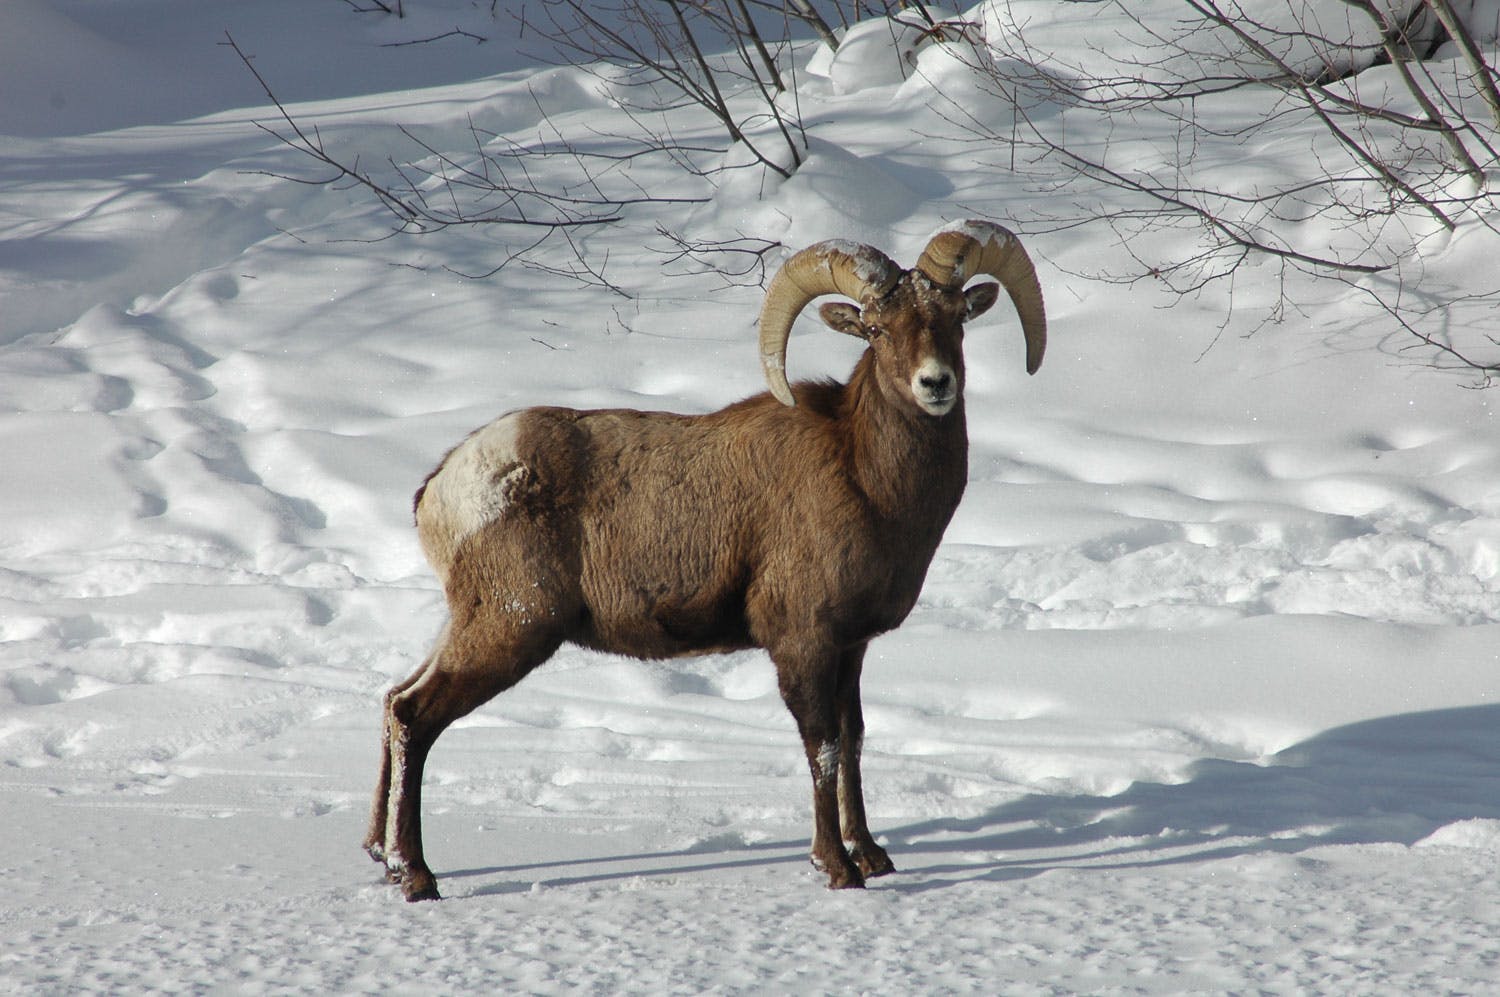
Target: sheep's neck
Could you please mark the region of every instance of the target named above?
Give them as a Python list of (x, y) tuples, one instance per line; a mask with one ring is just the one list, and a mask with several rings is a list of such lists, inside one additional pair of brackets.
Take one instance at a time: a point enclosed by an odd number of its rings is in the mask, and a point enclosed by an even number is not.
[(843, 416), (857, 428), (852, 434), (851, 473), (877, 513), (894, 524), (913, 530), (934, 531), (932, 541), (935, 545), (960, 499), (967, 481), (967, 435), (963, 398), (945, 416), (935, 417), (912, 410), (909, 406), (889, 397), (880, 383), (870, 354), (866, 354), (854, 371), (846, 388)]

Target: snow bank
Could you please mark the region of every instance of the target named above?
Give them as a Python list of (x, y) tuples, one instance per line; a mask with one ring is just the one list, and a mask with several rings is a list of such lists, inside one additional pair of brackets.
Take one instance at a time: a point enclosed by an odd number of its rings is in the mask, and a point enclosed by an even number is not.
[[(517, 142), (545, 127), (598, 139), (620, 127), (609, 99), (572, 69), (526, 69), (514, 46), (379, 45), (492, 22), (481, 3), (408, 4), (410, 19), (170, 0), (111, 5), (14, 0), (0, 8), (1, 95), (0, 212), (0, 784), (10, 833), (0, 970), (13, 987), (88, 993), (128, 989), (769, 991), (1090, 991), (1484, 991), (1496, 973), (1493, 863), (1500, 763), (1500, 456), (1492, 395), (1410, 356), (1347, 288), (1304, 298), (1304, 311), (1243, 339), (1223, 326), (1223, 299), (1087, 280), (1120, 265), (1119, 250), (1063, 231), (1026, 237), (1047, 294), (1052, 335), (1046, 366), (1028, 379), (1013, 318), (999, 307), (968, 330), (971, 484), (910, 622), (872, 647), (865, 678), (869, 811), (901, 871), (860, 896), (829, 895), (806, 864), (806, 765), (763, 654), (644, 663), (569, 650), (451, 730), (434, 751), (424, 798), (429, 857), (452, 900), (406, 907), (357, 848), (374, 771), (379, 696), (420, 661), (441, 622), (442, 600), (411, 535), (410, 493), (446, 448), (501, 411), (535, 402), (702, 411), (761, 389), (752, 327), (759, 289), (667, 274), (658, 228), (779, 241), (785, 251), (830, 236), (872, 242), (908, 263), (935, 228), (978, 214), (1020, 224), (1048, 209), (1047, 198), (985, 151), (920, 116), (970, 71), (927, 45), (905, 78), (849, 60), (799, 93), (812, 138), (807, 164), (786, 182), (735, 170), (705, 184), (707, 203), (657, 208), (581, 238), (628, 297), (519, 266), (473, 282), (523, 238), (493, 229), (404, 242), (357, 192), (299, 186), (262, 175), (306, 166), (250, 122), (275, 119), (218, 39), (227, 24), (300, 115), (340, 148), (400, 155), (399, 120), (468, 156), (471, 119)], [(1016, 1), (1010, 15), (1080, 64), (1112, 22)], [(1425, 280), (1482, 287), (1495, 253), (1484, 232), (1464, 230), (1430, 253)], [(843, 376), (860, 348), (804, 319), (789, 350), (794, 376)], [(1233, 293), (1236, 316), (1278, 296), (1277, 274), (1248, 269)], [(633, 164), (627, 178), (650, 190), (686, 182), (668, 167)], [(1317, 168), (1291, 138), (1269, 150), (1269, 170)], [(718, 141), (714, 123), (687, 113), (673, 120), (684, 142)], [(1453, 320), (1491, 329), (1492, 306), (1460, 302)], [(98, 98), (51, 108), (49, 87), (76, 84)], [(994, 32), (1002, 4), (963, 12)]]

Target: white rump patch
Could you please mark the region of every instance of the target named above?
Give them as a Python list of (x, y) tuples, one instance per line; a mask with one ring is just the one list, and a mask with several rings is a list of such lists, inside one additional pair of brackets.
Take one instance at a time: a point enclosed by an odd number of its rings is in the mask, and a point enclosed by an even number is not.
[(499, 517), (511, 503), (514, 488), (529, 472), (517, 453), (519, 413), (511, 413), (498, 419), (473, 433), (451, 453), (442, 467), (429, 482), (421, 503), (423, 515), (441, 523), (454, 546)]

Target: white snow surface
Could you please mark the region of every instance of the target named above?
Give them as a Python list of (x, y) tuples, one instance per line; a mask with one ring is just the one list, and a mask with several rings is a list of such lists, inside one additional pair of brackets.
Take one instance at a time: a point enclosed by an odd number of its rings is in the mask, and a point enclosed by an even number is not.
[[(1281, 324), (1234, 323), (1281, 292), (1277, 274), (1249, 269), (1227, 290), (1186, 298), (1086, 278), (1117, 263), (1122, 250), (1070, 231), (1026, 237), (1050, 305), (1047, 363), (1028, 379), (1015, 318), (1003, 302), (968, 330), (971, 483), (907, 625), (874, 643), (865, 673), (865, 783), (872, 826), (899, 868), (863, 892), (829, 892), (808, 864), (810, 773), (763, 653), (645, 663), (570, 649), (446, 733), (429, 762), (424, 803), (427, 853), (447, 900), (408, 906), (358, 847), (375, 773), (380, 695), (417, 665), (443, 622), (442, 596), (415, 543), (409, 496), (445, 451), (501, 412), (537, 403), (704, 411), (762, 389), (753, 325), (761, 291), (673, 273), (656, 225), (722, 238), (744, 233), (796, 248), (833, 237), (873, 243), (909, 266), (929, 233), (970, 216), (1022, 222), (1039, 194), (924, 118), (931, 78), (838, 64), (837, 79), (798, 77), (813, 155), (790, 181), (726, 173), (705, 203), (645, 208), (581, 238), (628, 297), (518, 265), (472, 280), (535, 236), (491, 228), (385, 240), (391, 220), (356, 191), (295, 184), (267, 174), (317, 172), (254, 125), (276, 115), (222, 39), (229, 28), (298, 118), (366, 165), (413, 154), (397, 123), (457, 157), (473, 152), (469, 124), (521, 142), (546, 127), (595, 138), (619, 130), (614, 98), (584, 71), (541, 65), (483, 3), (408, 0), (406, 20), (287, 0), (8, 0), (0, 6), (0, 866), (0, 991), (30, 993), (228, 992), (971, 993), (1485, 993), (1500, 985), (1500, 394), (1432, 364), (1344, 289), (1303, 284)], [(860, 348), (806, 317), (788, 347), (792, 376), (843, 376)], [(1494, 235), (1464, 228), (1424, 262), (1434, 282), (1493, 273)], [(1048, 46), (1097, 53), (1091, 18), (1046, 24)], [(633, 178), (647, 190), (674, 190), (682, 175), (642, 164)], [(684, 112), (672, 131), (686, 142), (715, 139), (713, 125)], [(461, 26), (491, 37), (388, 48)], [(1493, 305), (1464, 313), (1500, 337)]]

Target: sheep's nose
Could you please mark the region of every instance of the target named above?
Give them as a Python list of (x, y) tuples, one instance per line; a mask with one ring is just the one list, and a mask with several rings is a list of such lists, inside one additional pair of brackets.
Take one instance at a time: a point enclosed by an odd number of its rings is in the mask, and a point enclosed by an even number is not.
[(919, 376), (918, 381), (921, 386), (935, 396), (947, 394), (952, 382), (952, 375), (946, 372), (935, 374), (924, 374)]

